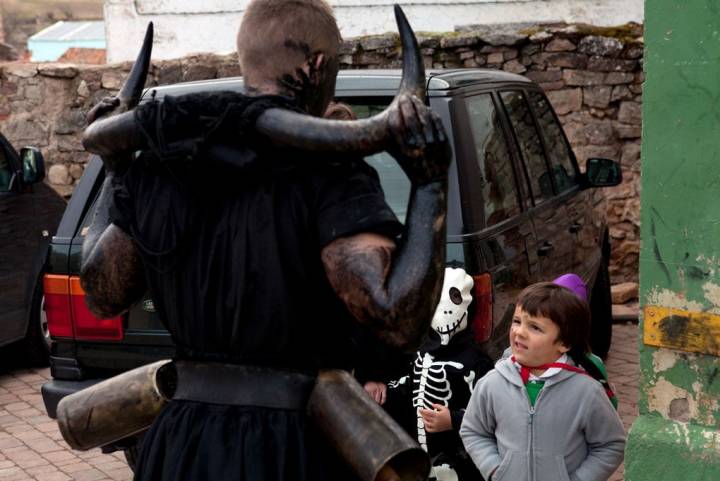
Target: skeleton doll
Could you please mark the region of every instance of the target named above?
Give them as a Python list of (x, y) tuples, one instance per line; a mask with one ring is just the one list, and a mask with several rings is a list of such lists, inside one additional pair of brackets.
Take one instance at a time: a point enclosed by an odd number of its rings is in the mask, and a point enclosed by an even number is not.
[[(472, 300), (473, 279), (461, 268), (446, 268), (441, 298), (432, 320), (430, 336), (417, 353), (408, 374), (388, 384), (387, 409), (431, 456), (433, 467), (430, 478), (439, 481), (468, 481), (482, 479), (464, 449), (458, 434), (463, 415), (475, 382), (493, 367), (490, 360), (480, 353), (473, 341), (471, 331), (468, 327), (469, 308)], [(420, 409), (436, 409), (432, 406), (440, 405), (449, 409), (452, 429), (442, 432), (427, 432)]]

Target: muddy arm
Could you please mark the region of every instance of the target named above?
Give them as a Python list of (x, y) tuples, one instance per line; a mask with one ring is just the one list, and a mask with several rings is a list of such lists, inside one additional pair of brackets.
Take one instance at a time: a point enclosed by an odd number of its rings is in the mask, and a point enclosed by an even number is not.
[(374, 331), (377, 336), (388, 344), (408, 350), (417, 349), (428, 331), (442, 286), (445, 266), (447, 171), (450, 159), (449, 146), (440, 121), (415, 97), (401, 98), (397, 108), (390, 116), (390, 125), (397, 147), (391, 152), (411, 180), (412, 186), (405, 229), (398, 248), (391, 239), (374, 234), (363, 234), (337, 239), (323, 248), (322, 259), (330, 283), (355, 317)]
[(82, 286), (86, 294), (87, 305), (94, 314), (102, 318), (114, 317), (126, 311), (145, 294), (146, 288), (143, 267), (137, 248), (130, 237), (118, 227), (110, 222), (110, 209), (115, 179), (113, 173), (107, 173), (97, 203), (97, 208), (83, 244), (80, 277)]

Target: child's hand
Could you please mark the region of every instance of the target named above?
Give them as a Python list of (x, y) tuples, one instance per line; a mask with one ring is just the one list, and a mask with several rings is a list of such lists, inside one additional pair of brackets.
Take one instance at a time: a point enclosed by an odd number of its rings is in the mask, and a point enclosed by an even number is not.
[(433, 404), (433, 409), (428, 409), (422, 408), (420, 411), (425, 427), (426, 432), (434, 433), (447, 431), (452, 429), (450, 411), (446, 406), (439, 404)]
[(385, 383), (380, 382), (368, 381), (363, 386), (365, 390), (379, 405), (383, 405), (386, 400), (387, 387)]

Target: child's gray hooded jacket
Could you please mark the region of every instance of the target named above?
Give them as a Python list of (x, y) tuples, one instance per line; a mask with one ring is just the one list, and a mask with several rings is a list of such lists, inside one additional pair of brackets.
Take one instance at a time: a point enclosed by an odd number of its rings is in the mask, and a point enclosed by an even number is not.
[(491, 481), (606, 481), (622, 462), (625, 442), (625, 435), (621, 421), (599, 382), (586, 375), (565, 370), (547, 379), (532, 408), (518, 370), (509, 358), (504, 358), (475, 385), (460, 431), (465, 448), (487, 481), (491, 473), (497, 467)]

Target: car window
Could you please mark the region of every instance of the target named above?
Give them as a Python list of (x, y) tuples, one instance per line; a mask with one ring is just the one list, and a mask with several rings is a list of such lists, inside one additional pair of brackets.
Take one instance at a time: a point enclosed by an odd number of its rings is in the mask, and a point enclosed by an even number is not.
[(541, 140), (538, 133), (527, 102), (521, 91), (507, 91), (500, 94), (509, 118), (524, 162), (527, 168), (534, 200), (536, 205), (553, 196), (552, 185), (546, 163)]
[(483, 200), (486, 226), (491, 226), (520, 213), (520, 207), (515, 188), (515, 182), (512, 167), (512, 158), (503, 131), (502, 126), (490, 94), (483, 94), (465, 99), (476, 151), (476, 156), (479, 168), (477, 181), (470, 182), (473, 191), (473, 196), (480, 194)]
[(4, 147), (0, 143), (0, 192), (7, 192), (11, 189), (12, 170), (10, 164), (10, 159), (5, 151)]
[(566, 190), (576, 185), (579, 179), (572, 157), (571, 152), (562, 130), (553, 113), (551, 106), (542, 93), (535, 91), (529, 91), (528, 96), (535, 113), (544, 141), (558, 192)]
[[(402, 170), (397, 162), (391, 155), (386, 152), (382, 152), (365, 158), (368, 164), (375, 168), (378, 173), (385, 197), (385, 200), (398, 218), (400, 222), (404, 223), (406, 216), (411, 187), (410, 181)], [(339, 99), (351, 105), (354, 112), (358, 118), (364, 118), (372, 116), (381, 112), (387, 107), (387, 104), (364, 104), (345, 99)]]

